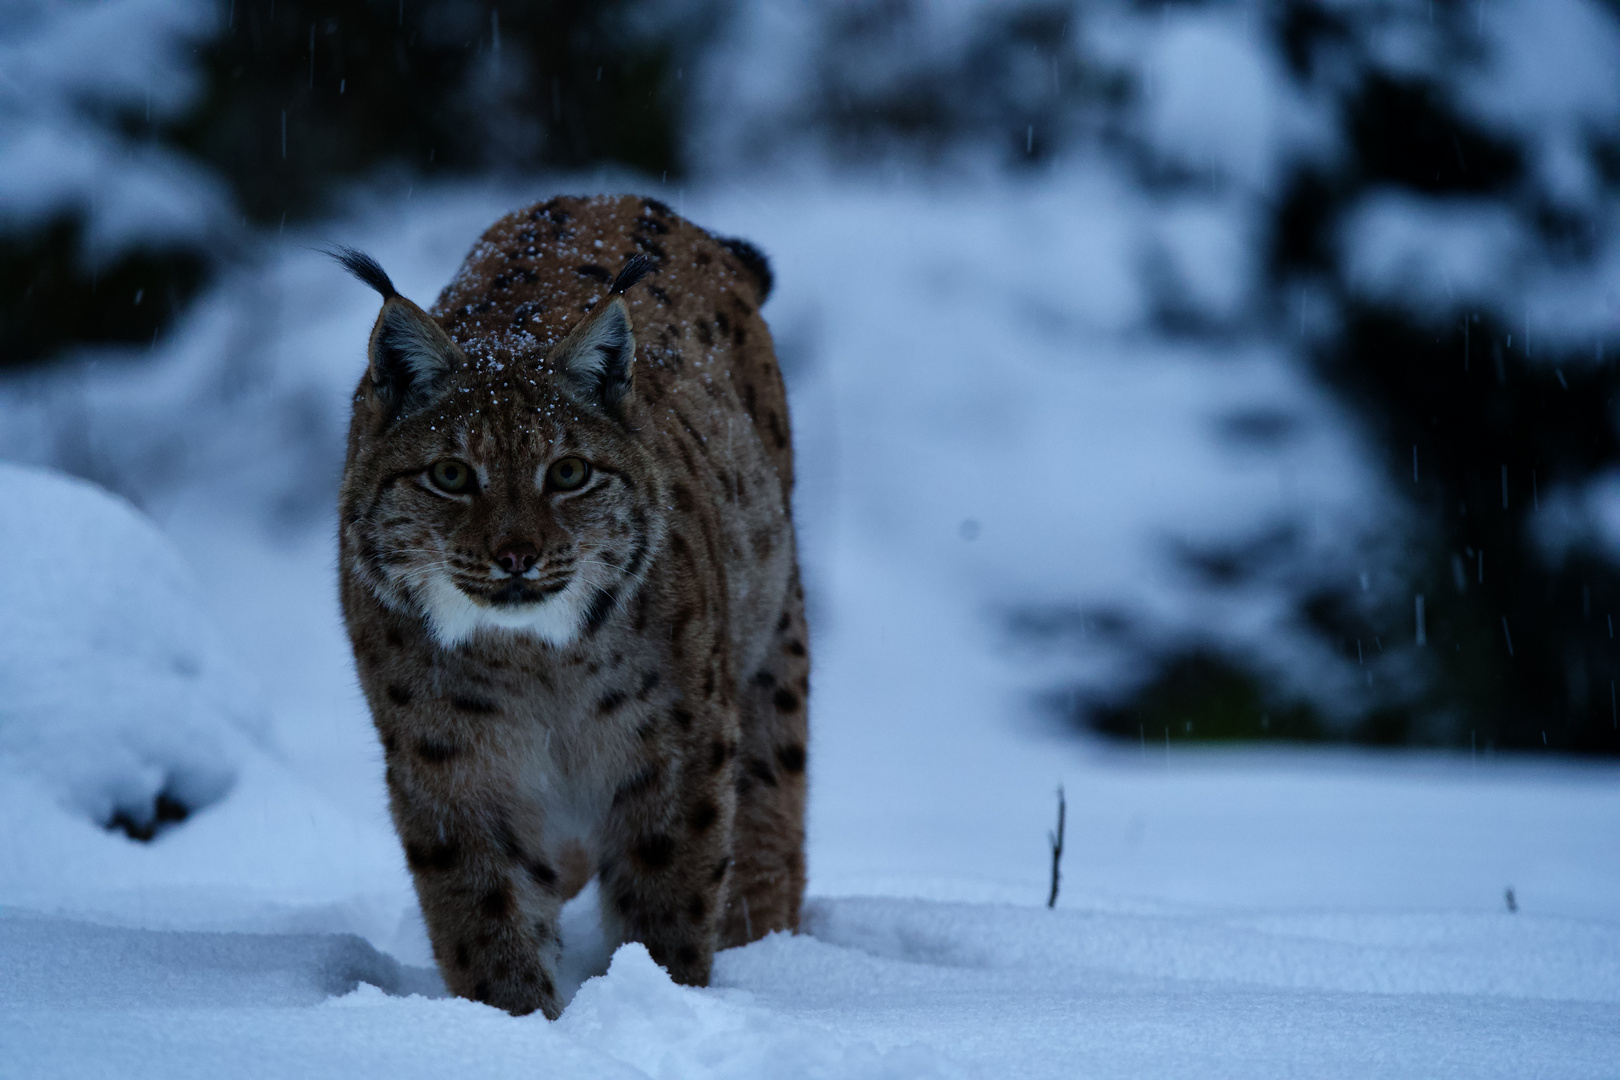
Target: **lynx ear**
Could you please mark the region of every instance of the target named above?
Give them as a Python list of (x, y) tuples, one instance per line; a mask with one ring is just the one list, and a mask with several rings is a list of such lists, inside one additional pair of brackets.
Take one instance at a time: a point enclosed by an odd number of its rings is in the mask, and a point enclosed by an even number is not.
[(578, 325), (552, 350), (550, 357), (575, 400), (617, 416), (631, 387), (631, 373), (635, 344), (628, 310), (622, 298), (615, 295)]
[(385, 300), (371, 334), (368, 351), (370, 382), (387, 415), (394, 418), (416, 411), (437, 399), (443, 391), (448, 373), (465, 360), (463, 354), (434, 319), (417, 305), (400, 295), (378, 262), (362, 252), (348, 247), (334, 247), (326, 252), (360, 280), (374, 288)]
[(582, 404), (599, 408), (613, 416), (619, 416), (623, 401), (630, 391), (635, 343), (628, 309), (621, 295), (657, 269), (646, 254), (638, 253), (627, 260), (609, 287), (609, 299), (573, 328), (551, 352), (550, 358), (563, 376), (572, 396)]
[(444, 391), (449, 373), (465, 361), (462, 352), (433, 318), (405, 297), (396, 296), (386, 300), (372, 331), (369, 348), (371, 383), (390, 416), (398, 417), (417, 411), (438, 399)]

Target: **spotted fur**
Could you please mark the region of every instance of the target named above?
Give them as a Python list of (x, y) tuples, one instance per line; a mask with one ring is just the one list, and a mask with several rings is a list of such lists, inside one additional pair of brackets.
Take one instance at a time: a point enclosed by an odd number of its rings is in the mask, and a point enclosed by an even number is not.
[[(802, 894), (808, 652), (790, 509), (793, 472), (785, 396), (760, 305), (770, 270), (752, 246), (711, 236), (652, 200), (554, 198), (491, 226), (429, 313), (397, 294), (375, 262), (348, 251), (338, 258), (385, 295), (354, 407), (340, 507), (340, 560), (345, 621), (385, 756), (392, 812), (446, 984), (455, 992), (514, 1012), (559, 1014), (556, 970), (559, 905), (595, 872), (610, 935), (643, 942), (680, 983), (705, 984), (715, 950), (797, 925)], [(447, 459), (469, 464), (477, 483), (458, 495), (435, 485), (432, 466)], [(590, 463), (590, 480), (574, 491), (548, 481), (550, 465), (571, 456)]]

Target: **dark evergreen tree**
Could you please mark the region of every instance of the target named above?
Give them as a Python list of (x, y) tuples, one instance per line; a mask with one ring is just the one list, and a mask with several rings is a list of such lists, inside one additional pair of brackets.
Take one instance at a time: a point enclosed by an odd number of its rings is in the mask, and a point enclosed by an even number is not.
[(611, 163), (653, 176), (682, 174), (683, 72), (719, 14), (708, 0), (668, 9), (633, 0), (521, 2), (444, 0), (217, 0), (216, 29), (196, 50), (202, 84), (189, 109), (156, 117), (136, 104), (100, 105), (104, 123), (130, 140), (180, 155), (222, 179), (245, 227), (243, 232), (141, 246), (102, 267), (83, 257), (83, 216), (70, 210), (0, 232), (0, 365), (38, 362), (78, 343), (146, 343), (161, 331), (255, 225), (277, 228), (331, 210), (333, 197), (355, 182), (392, 173), (400, 181), (504, 170), (571, 169)]

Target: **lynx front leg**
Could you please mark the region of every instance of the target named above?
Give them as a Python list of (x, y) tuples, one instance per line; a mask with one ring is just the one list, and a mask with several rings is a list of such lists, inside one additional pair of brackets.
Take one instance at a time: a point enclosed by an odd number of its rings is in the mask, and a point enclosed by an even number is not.
[(797, 931), (806, 877), (803, 854), (806, 787), (807, 719), (809, 662), (802, 593), (794, 579), (783, 612), (778, 616), (764, 664), (749, 679), (742, 700), (740, 753), (736, 773), (737, 805), (735, 866), (720, 934), (721, 947), (739, 946), (777, 930)]
[(557, 922), (561, 902), (556, 869), (542, 857), (526, 849), (507, 809), (497, 803), (430, 799), (396, 769), (388, 769), (392, 808), (442, 977), (453, 993), (521, 1015), (538, 1010), (555, 1020), (562, 1005), (554, 980), (560, 943)]
[(651, 764), (622, 784), (615, 796), (608, 851), (600, 870), (604, 921), (621, 941), (641, 941), (677, 983), (707, 985), (731, 866), (735, 792), (732, 776), (736, 753), (734, 727), (715, 725), (714, 734), (694, 742), (672, 775)]

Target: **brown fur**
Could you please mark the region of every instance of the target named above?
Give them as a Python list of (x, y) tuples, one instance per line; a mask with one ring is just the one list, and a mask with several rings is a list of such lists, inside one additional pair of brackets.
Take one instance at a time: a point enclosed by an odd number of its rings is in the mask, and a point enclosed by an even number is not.
[[(372, 365), (357, 391), (340, 505), (342, 604), (362, 683), (385, 751), (391, 806), (444, 980), (453, 992), (518, 1013), (560, 1011), (555, 973), (558, 908), (595, 867), (609, 934), (642, 942), (678, 982), (704, 985), (714, 951), (797, 925), (802, 894), (808, 654), (790, 508), (793, 470), (784, 390), (758, 304), (765, 286), (750, 249), (718, 240), (652, 201), (624, 198), (558, 199), (505, 217), (488, 230), (436, 304), (421, 347), (449, 357), (443, 376), (416, 383), (417, 397), (403, 396), (389, 328), (430, 317), (401, 297), (388, 299), (372, 337)], [(636, 338), (627, 390), (593, 392), (564, 358), (589, 321), (612, 319), (606, 281), (637, 251), (652, 256), (656, 270), (622, 297)], [(545, 635), (484, 624), (456, 634), (429, 592), (431, 582), (454, 582), (471, 614), (538, 610), (535, 595), (580, 604), (574, 631)], [(428, 470), (444, 458), (469, 462), (481, 477), (477, 494), (456, 496), (434, 489)], [(591, 463), (592, 481), (579, 491), (542, 490), (548, 464), (570, 455)], [(539, 555), (532, 580), (499, 575), (497, 555), (525, 543)]]

